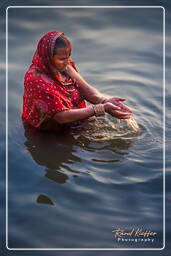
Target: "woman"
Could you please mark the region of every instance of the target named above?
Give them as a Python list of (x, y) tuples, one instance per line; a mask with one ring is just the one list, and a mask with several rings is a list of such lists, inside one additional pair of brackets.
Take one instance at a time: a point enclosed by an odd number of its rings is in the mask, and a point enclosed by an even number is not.
[[(74, 63), (71, 59), (72, 47), (71, 43), (64, 33), (56, 31), (52, 31), (44, 35), (40, 40), (33, 58), (32, 63), (25, 75), (22, 118), (26, 123), (39, 130), (58, 130), (71, 124), (76, 121), (80, 121), (88, 118), (94, 115), (98, 116), (102, 115), (106, 112), (120, 119), (127, 119), (131, 117), (131, 110), (122, 103), (125, 99), (112, 97), (104, 97), (94, 88), (83, 79), (76, 68)], [(91, 106), (86, 106), (85, 100), (94, 105)]]

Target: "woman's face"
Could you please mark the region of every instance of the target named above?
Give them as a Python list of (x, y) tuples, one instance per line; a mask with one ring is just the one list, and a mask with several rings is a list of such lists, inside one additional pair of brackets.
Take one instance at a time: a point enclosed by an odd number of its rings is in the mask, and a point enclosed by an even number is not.
[(61, 72), (65, 70), (68, 63), (68, 61), (71, 55), (71, 46), (67, 46), (66, 48), (62, 48), (58, 50), (58, 51), (53, 57), (53, 63), (58, 70), (59, 71)]

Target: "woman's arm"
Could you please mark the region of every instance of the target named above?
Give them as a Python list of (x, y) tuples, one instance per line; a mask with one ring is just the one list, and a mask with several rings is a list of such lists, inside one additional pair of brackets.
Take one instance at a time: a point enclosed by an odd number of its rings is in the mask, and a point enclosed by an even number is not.
[[(80, 109), (76, 109), (66, 110), (56, 113), (53, 118), (60, 124), (64, 124), (71, 123), (75, 121), (80, 121), (88, 118), (96, 114), (93, 107), (91, 106), (89, 107), (88, 107)], [(109, 103), (102, 104), (104, 107), (104, 111), (118, 118), (122, 119), (126, 119), (130, 118), (131, 114), (132, 113), (126, 112), (122, 112), (120, 108), (108, 102)]]
[(87, 108), (77, 109), (66, 110), (56, 113), (53, 118), (60, 124), (64, 124), (71, 123), (75, 121), (80, 121), (88, 118), (94, 115), (94, 109), (91, 107), (85, 107)]
[(70, 76), (74, 79), (78, 81), (80, 86), (79, 87), (80, 92), (82, 96), (83, 97), (88, 101), (93, 104), (98, 104), (103, 102), (106, 98), (107, 97), (104, 97), (99, 93), (97, 89), (93, 88), (90, 84), (86, 82), (82, 76), (77, 72), (75, 70), (72, 66), (68, 65), (67, 68), (67, 70)]
[(83, 98), (84, 97), (89, 102), (94, 104), (105, 103), (109, 102), (115, 105), (115, 106), (119, 106), (122, 111), (124, 112), (128, 112), (132, 113), (131, 109), (122, 103), (122, 102), (126, 100), (123, 98), (119, 98), (115, 97), (107, 96), (106, 97), (98, 92), (98, 90), (94, 88), (84, 80), (84, 78), (77, 72), (75, 70), (72, 66), (68, 65), (67, 68), (67, 70), (70, 76), (74, 79), (78, 81), (80, 86), (79, 87), (80, 92)]

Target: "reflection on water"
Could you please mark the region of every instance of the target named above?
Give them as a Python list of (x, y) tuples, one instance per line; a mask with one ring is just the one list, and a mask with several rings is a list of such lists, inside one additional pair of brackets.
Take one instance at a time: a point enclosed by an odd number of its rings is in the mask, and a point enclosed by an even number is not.
[[(24, 124), (25, 133), (24, 134), (27, 140), (24, 143), (28, 151), (31, 155), (34, 161), (39, 165), (45, 167), (45, 177), (59, 183), (59, 184), (63, 184), (67, 181), (68, 177), (62, 170), (66, 170), (77, 175), (80, 173), (78, 171), (72, 170), (72, 165), (76, 162), (81, 162), (81, 160), (78, 156), (74, 155), (75, 149), (76, 147), (80, 147), (80, 150), (83, 146), (87, 150), (93, 152), (97, 150), (109, 150), (115, 154), (115, 159), (92, 159), (93, 161), (106, 162), (116, 162), (121, 161), (121, 156), (127, 154), (132, 143), (136, 140), (138, 135), (128, 126), (126, 121), (122, 120), (116, 130), (116, 127), (109, 118), (91, 118), (90, 120), (82, 122), (74, 126), (60, 134), (43, 132), (38, 132), (32, 128)], [(91, 142), (97, 142), (96, 146)], [(107, 142), (102, 144), (101, 141)]]
[[(162, 149), (162, 108), (163, 104), (162, 93), (162, 9), (109, 9), (57, 9), (23, 9), (19, 11), (11, 8), (9, 12), (9, 104), (9, 247), (26, 248), (111, 248), (136, 247), (157, 248), (162, 247)], [(139, 128), (136, 132), (124, 119), (120, 123), (111, 117), (92, 119), (59, 134), (51, 133), (39, 133), (29, 128), (23, 128), (20, 117), (23, 89), (23, 77), (33, 55), (37, 41), (44, 33), (54, 29), (63, 31), (70, 37), (74, 47), (73, 57), (81, 74), (102, 93), (126, 98), (126, 104), (133, 109)], [(158, 239), (152, 244), (118, 243), (112, 236), (113, 227), (127, 228), (140, 227), (153, 230), (159, 234)]]
[(79, 157), (74, 155), (74, 146), (78, 141), (72, 136), (68, 134), (67, 130), (65, 134), (58, 134), (54, 133), (38, 132), (33, 129), (29, 127), (25, 126), (25, 136), (27, 140), (24, 143), (28, 151), (31, 155), (34, 161), (39, 165), (45, 167), (45, 177), (59, 183), (60, 184), (64, 184), (68, 178), (66, 174), (62, 172), (62, 169), (67, 169), (71, 172), (78, 173), (65, 165), (70, 164), (72, 165), (75, 162), (80, 161)]

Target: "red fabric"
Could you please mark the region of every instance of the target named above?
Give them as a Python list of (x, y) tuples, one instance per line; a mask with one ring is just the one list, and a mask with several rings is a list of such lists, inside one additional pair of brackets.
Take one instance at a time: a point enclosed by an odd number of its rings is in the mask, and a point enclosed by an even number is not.
[[(77, 108), (85, 108), (86, 106), (85, 101), (82, 99), (78, 89), (78, 85), (76, 81), (72, 80), (71, 77), (62, 77), (60, 73), (52, 66), (51, 62), (51, 58), (53, 51), (54, 43), (58, 36), (63, 33), (56, 31), (52, 31), (43, 36), (40, 40), (33, 58), (32, 63), (25, 75), (24, 84), (23, 108), (22, 117), (28, 123), (32, 126), (38, 129), (41, 129), (42, 124), (46, 122), (53, 117), (54, 114), (61, 111), (66, 110)], [(69, 63), (77, 72), (77, 70), (73, 61), (69, 59)], [(56, 121), (56, 127), (58, 130), (59, 126)]]

